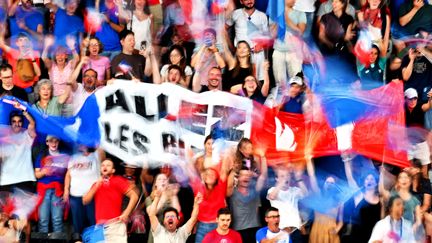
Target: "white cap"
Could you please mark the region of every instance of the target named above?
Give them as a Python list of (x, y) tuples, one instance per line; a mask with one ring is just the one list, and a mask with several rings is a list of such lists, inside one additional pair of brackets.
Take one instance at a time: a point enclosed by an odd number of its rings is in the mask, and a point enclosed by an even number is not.
[(298, 77), (299, 76), (296, 76), (292, 77), (289, 81), (290, 86), (292, 84), (297, 84), (301, 86), (303, 85), (303, 81), (302, 78)]
[(406, 91), (405, 89), (404, 96), (409, 99), (415, 98), (418, 98), (418, 94), (416, 90), (413, 88), (408, 88)]

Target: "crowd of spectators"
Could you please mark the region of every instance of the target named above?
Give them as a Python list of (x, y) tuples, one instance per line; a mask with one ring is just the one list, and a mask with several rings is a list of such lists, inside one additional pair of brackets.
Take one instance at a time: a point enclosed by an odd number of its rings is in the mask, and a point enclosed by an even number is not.
[[(68, 117), (76, 115), (88, 97), (116, 79), (158, 84), (169, 82), (198, 93), (207, 92), (227, 92), (248, 98), (284, 112), (307, 114), (312, 86), (319, 80), (308, 72), (315, 62), (324, 58), (329, 74), (339, 68), (331, 60), (343, 61), (343, 72), (354, 78), (341, 80), (333, 79), (327, 82), (349, 82), (349, 89), (367, 89), (391, 82), (403, 82), (409, 143), (407, 148), (412, 167), (399, 168), (353, 154), (332, 157), (332, 167), (341, 166), (343, 173), (318, 173), (321, 159), (307, 160), (300, 165), (285, 161), (273, 166), (267, 165), (265, 155), (248, 138), (242, 138), (236, 147), (214, 157), (213, 139), (210, 134), (203, 142), (205, 149), (184, 167), (164, 166), (157, 168), (138, 168), (119, 161), (101, 148), (91, 148), (78, 144), (70, 145), (51, 135), (37, 134), (32, 116), (18, 103), (13, 104), (17, 110), (8, 115), (11, 127), (7, 139), (1, 139), (0, 192), (10, 192), (15, 188), (38, 194), (41, 199), (34, 214), (24, 219), (10, 215), (3, 206), (0, 218), (0, 242), (16, 242), (17, 232), (25, 232), (24, 242), (69, 239), (73, 242), (86, 241), (93, 236), (87, 227), (97, 224), (104, 224), (105, 242), (247, 242), (309, 242), (313, 243), (364, 242), (430, 242), (432, 234), (429, 131), (432, 127), (432, 4), (429, 0), (284, 0), (283, 15), (284, 25), (266, 15), (266, 8), (275, 1), (242, 0), (218, 1), (209, 0), (202, 21), (206, 21), (206, 27), (199, 31), (189, 21), (197, 16), (183, 0), (95, 0), (6, 0), (0, 2), (0, 96), (13, 96), (30, 104), (42, 114)], [(97, 11), (100, 27), (89, 23), (89, 14)], [(366, 34), (368, 54), (359, 54), (362, 42)], [(343, 201), (346, 191), (340, 189), (346, 183), (352, 194)], [(68, 163), (67, 168), (53, 170), (55, 163)], [(180, 180), (178, 174), (186, 176)]]

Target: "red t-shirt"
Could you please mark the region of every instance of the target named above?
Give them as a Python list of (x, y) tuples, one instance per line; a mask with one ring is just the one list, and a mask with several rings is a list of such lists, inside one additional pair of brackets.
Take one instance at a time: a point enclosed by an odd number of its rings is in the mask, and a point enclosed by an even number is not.
[(242, 243), (242, 240), (240, 235), (237, 231), (230, 229), (227, 235), (220, 235), (215, 229), (206, 234), (202, 242), (203, 243), (214, 243), (218, 242), (231, 243)]
[(151, 6), (155, 5), (160, 4), (160, 0), (148, 0), (148, 5)]
[(226, 202), (225, 200), (227, 188), (227, 181), (221, 181), (219, 178), (215, 187), (211, 190), (206, 190), (205, 185), (198, 179), (191, 182), (191, 186), (193, 190), (195, 196), (199, 192), (201, 192), (203, 196), (203, 200), (199, 206), (198, 221), (206, 223), (215, 222), (217, 217), (217, 211), (221, 208), (226, 207)]
[[(18, 61), (20, 58), (20, 51), (19, 51), (15, 49), (10, 49), (10, 51), (6, 53), (6, 58), (8, 62), (12, 67), (13, 71), (13, 84), (21, 88), (27, 88), (33, 86), (34, 83), (37, 82), (39, 77), (35, 75), (34, 79), (30, 81), (26, 81), (22, 80), (18, 77), (17, 66)], [(40, 66), (40, 59), (36, 57), (40, 57), (39, 52), (35, 51), (33, 51), (33, 56), (35, 59), (38, 66)], [(29, 57), (27, 59), (31, 61)]]
[[(122, 212), (122, 204), (123, 196), (127, 193), (131, 186), (129, 182), (123, 177), (114, 175), (108, 180), (103, 182), (101, 186), (97, 190), (95, 196), (95, 216), (97, 224), (105, 223), (108, 220), (110, 220), (120, 216)], [(95, 184), (92, 185), (95, 186)]]

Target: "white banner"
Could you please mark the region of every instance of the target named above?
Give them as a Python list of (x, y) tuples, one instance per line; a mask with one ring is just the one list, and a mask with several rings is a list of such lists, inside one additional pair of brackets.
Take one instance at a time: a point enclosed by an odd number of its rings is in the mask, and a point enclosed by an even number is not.
[(229, 144), (234, 144), (243, 137), (250, 137), (253, 104), (250, 99), (233, 95), (229, 93), (218, 91), (212, 91), (198, 94), (176, 85), (165, 83), (159, 85), (116, 80), (113, 84), (97, 91), (96, 96), (101, 115), (99, 119), (102, 138), (101, 145), (103, 149), (128, 163), (137, 164), (152, 162), (164, 162), (168, 163), (185, 155), (185, 148), (203, 149), (204, 138), (218, 125), (223, 128), (225, 139)]

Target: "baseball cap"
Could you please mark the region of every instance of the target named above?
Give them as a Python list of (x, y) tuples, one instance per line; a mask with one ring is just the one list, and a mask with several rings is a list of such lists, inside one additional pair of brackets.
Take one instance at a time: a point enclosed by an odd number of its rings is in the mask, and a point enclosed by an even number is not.
[(409, 99), (415, 98), (418, 98), (418, 94), (416, 90), (413, 88), (408, 88), (406, 91), (405, 89), (404, 96)]
[(47, 141), (49, 141), (53, 139), (57, 139), (58, 141), (58, 138), (53, 135), (47, 135), (46, 140)]
[(301, 77), (296, 76), (292, 77), (289, 81), (290, 86), (292, 84), (297, 84), (301, 86), (303, 85), (303, 81)]

